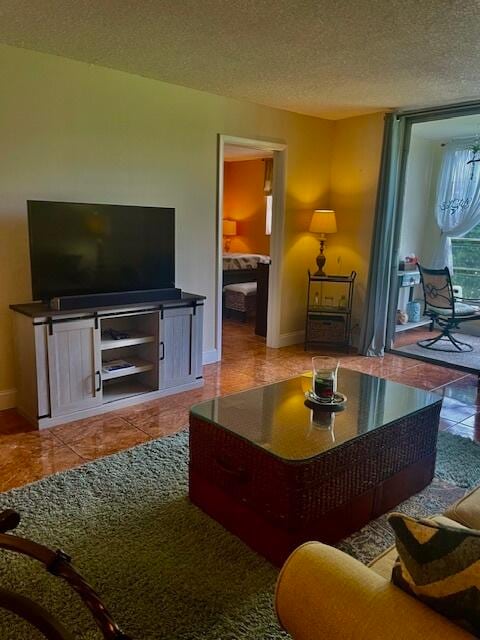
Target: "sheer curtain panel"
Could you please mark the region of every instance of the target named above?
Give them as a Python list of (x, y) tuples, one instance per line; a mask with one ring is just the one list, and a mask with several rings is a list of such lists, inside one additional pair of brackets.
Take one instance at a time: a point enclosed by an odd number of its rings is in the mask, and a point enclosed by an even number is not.
[(446, 265), (452, 272), (453, 268), (451, 238), (462, 237), (480, 223), (480, 162), (476, 161), (472, 162), (476, 157), (471, 148), (475, 141), (462, 139), (450, 142), (445, 147), (437, 188), (435, 211), (436, 220), (441, 232), (440, 242), (435, 252), (431, 268), (443, 269)]

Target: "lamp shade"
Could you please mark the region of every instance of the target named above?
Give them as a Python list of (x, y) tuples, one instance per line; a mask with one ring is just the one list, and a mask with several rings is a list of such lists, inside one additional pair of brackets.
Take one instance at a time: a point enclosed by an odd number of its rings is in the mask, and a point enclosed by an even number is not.
[(234, 220), (224, 220), (223, 223), (223, 235), (226, 236), (233, 236), (237, 235), (237, 222)]
[(334, 210), (315, 210), (312, 217), (310, 224), (309, 231), (313, 233), (336, 233), (337, 231), (336, 219)]

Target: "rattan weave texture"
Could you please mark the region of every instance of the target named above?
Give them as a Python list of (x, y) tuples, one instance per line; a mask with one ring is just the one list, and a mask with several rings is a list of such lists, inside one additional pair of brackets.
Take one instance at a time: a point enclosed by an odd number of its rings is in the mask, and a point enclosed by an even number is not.
[(395, 422), (362, 434), (312, 458), (296, 461), (286, 460), (273, 455), (267, 450), (219, 426), (190, 416), (190, 467), (237, 500), (244, 503), (267, 519), (291, 530), (301, 529), (338, 507), (365, 493), (400, 471), (421, 460), (435, 455), (441, 402), (439, 402)]

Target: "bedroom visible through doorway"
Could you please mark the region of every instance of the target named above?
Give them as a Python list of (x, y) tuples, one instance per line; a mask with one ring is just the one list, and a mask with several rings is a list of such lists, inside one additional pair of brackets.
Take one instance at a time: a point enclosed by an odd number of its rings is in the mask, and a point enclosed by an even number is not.
[(235, 343), (259, 338), (265, 340), (267, 332), (267, 320), (270, 255), (270, 239), (272, 224), (273, 151), (252, 148), (233, 145), (224, 145), (222, 237), (223, 241), (222, 266), (222, 324), (224, 344)]
[(286, 145), (276, 142), (219, 135), (217, 223), (218, 234), (216, 343), (218, 359), (222, 359), (223, 342), (232, 349), (241, 349), (243, 344), (276, 347), (280, 347), (281, 274), (284, 248), (283, 242), (285, 211), (285, 185)]

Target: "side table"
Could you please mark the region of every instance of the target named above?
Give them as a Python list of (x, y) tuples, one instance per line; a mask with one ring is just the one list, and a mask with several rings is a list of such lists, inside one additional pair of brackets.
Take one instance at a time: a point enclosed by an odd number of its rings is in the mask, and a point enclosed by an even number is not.
[(351, 323), (353, 295), (356, 272), (352, 271), (349, 276), (337, 275), (320, 276), (312, 275), (308, 270), (308, 284), (305, 337), (305, 350), (312, 345), (325, 344), (349, 349), (351, 340)]

